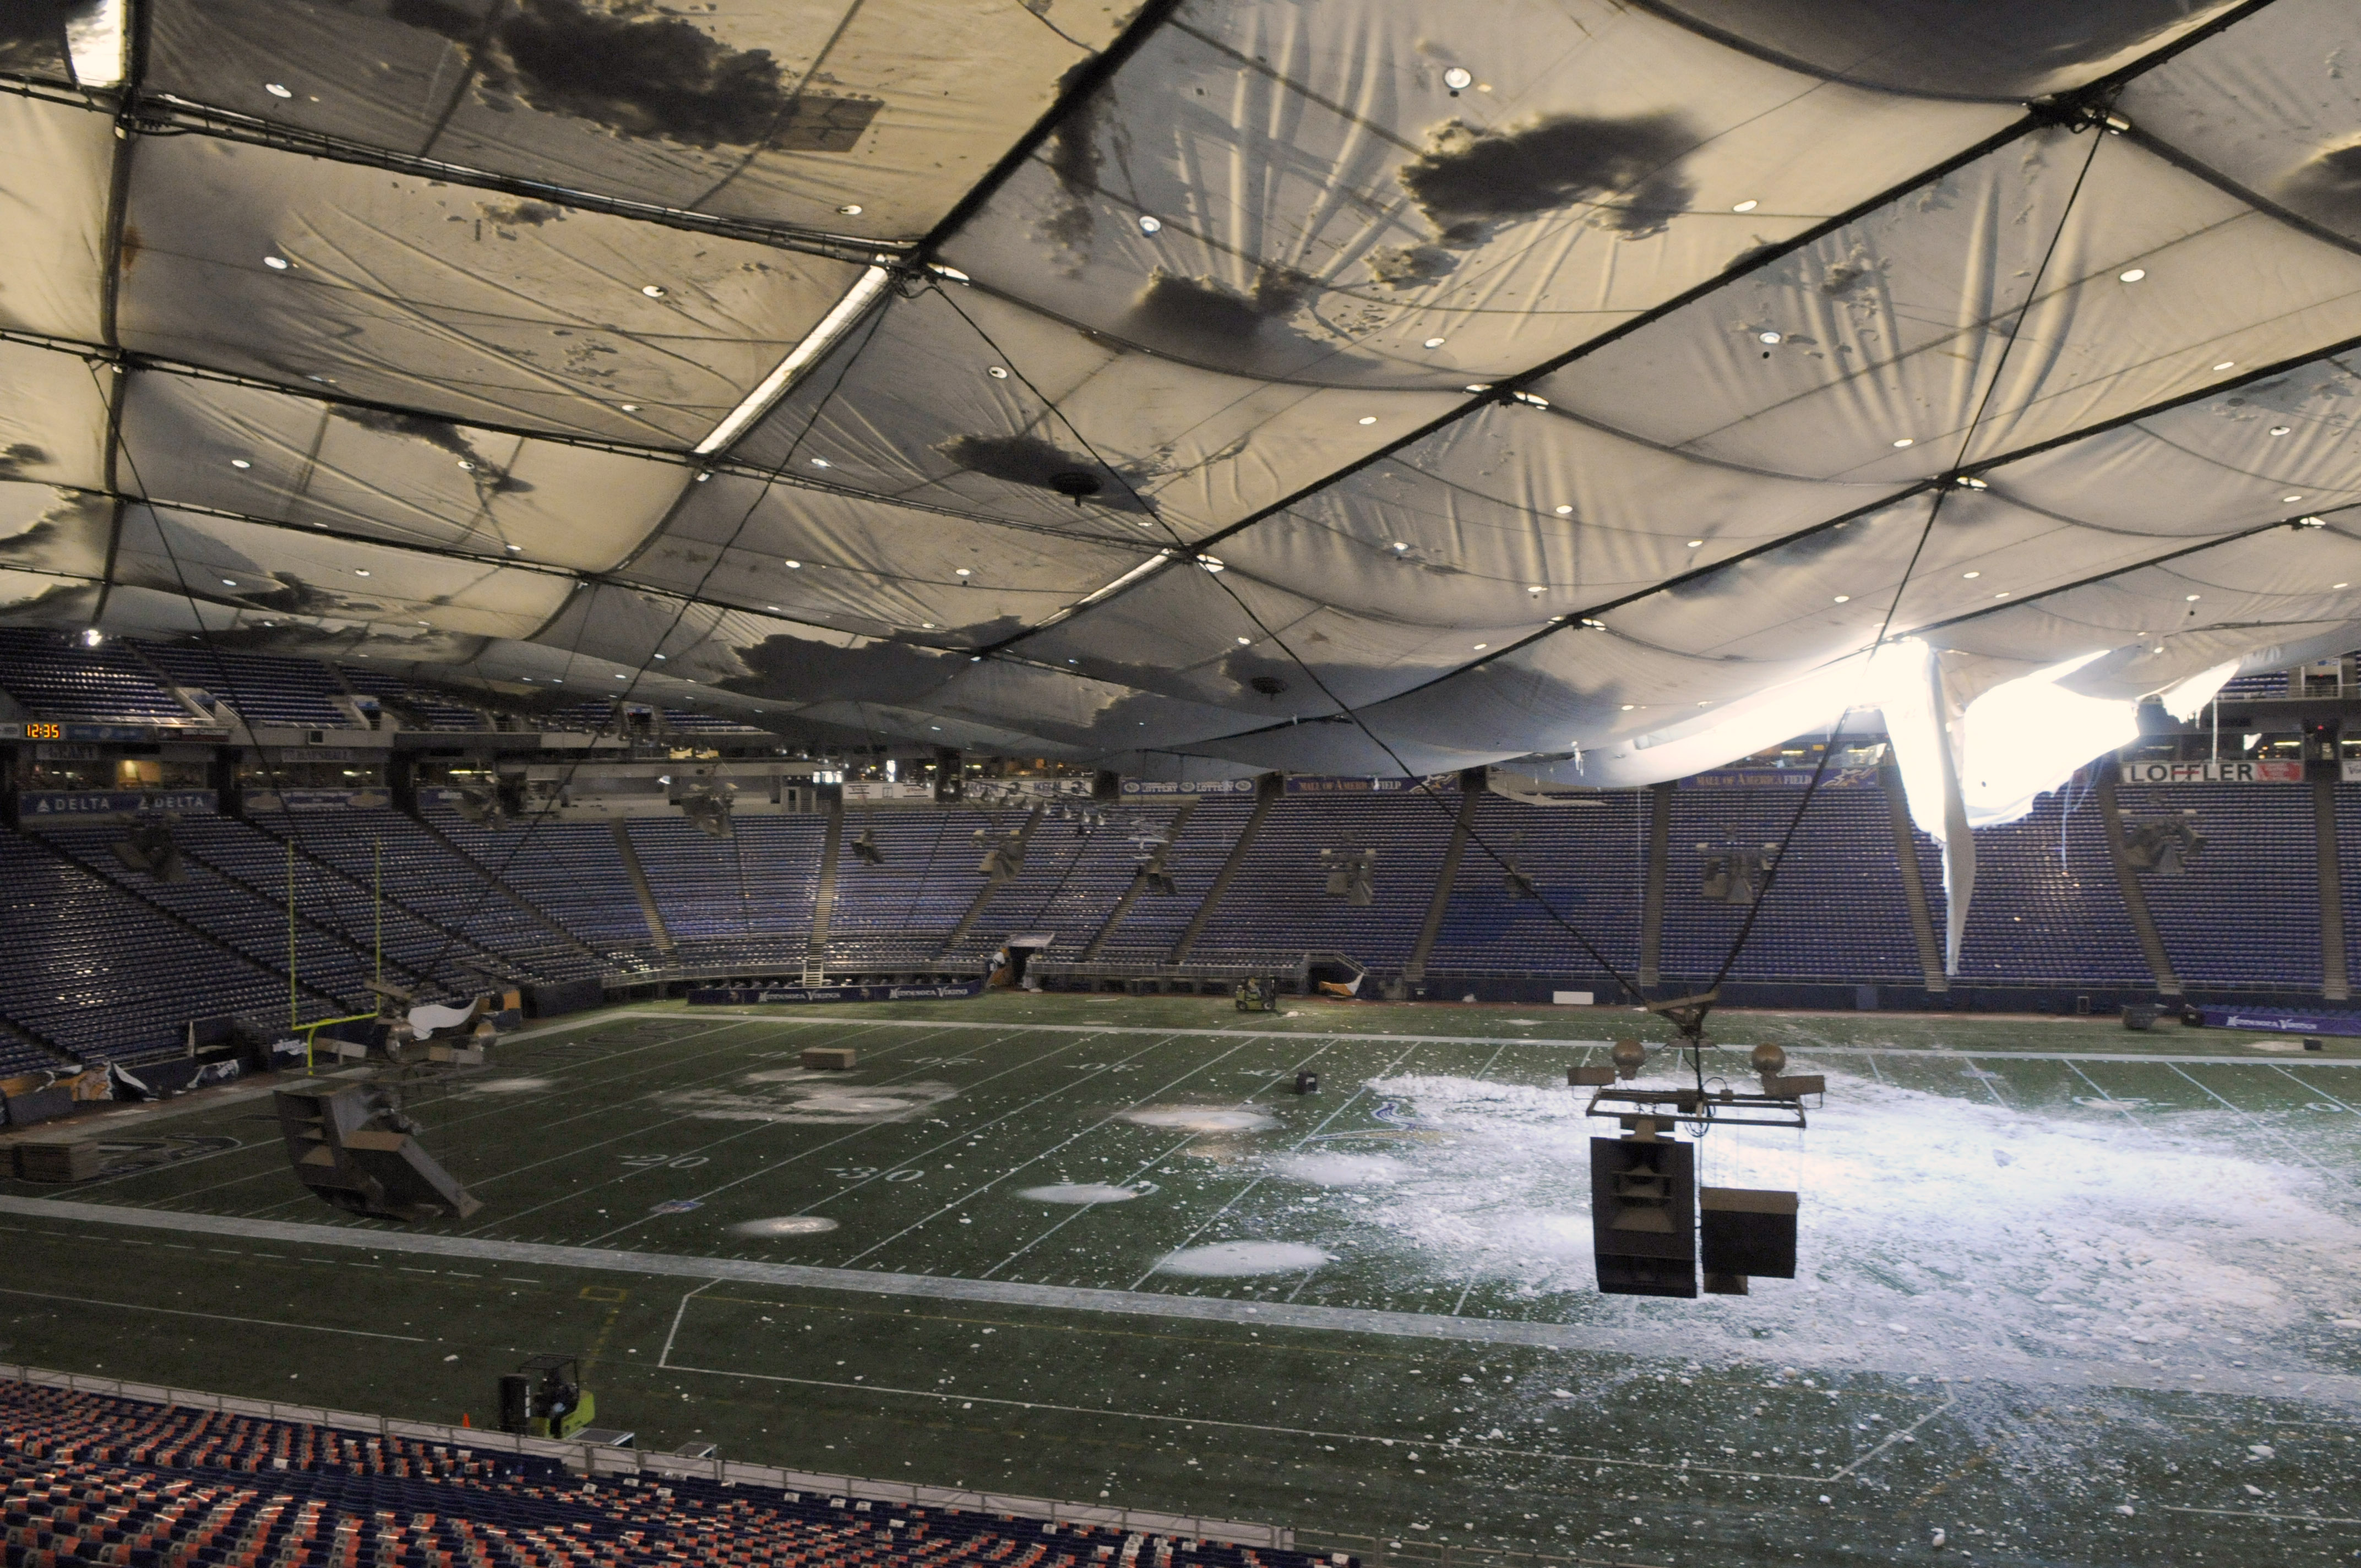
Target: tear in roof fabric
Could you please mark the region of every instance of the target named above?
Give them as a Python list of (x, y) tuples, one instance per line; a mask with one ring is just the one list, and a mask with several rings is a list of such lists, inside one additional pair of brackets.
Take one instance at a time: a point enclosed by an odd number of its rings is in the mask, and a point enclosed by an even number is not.
[(1444, 11), (1408, 0), (730, 0), (675, 10), (604, 0), (26, 0), (0, 24), (0, 616), (706, 703), (786, 733), (952, 744), (1186, 776), (1272, 767), (1387, 773), (1588, 753), (1614, 784), (1709, 766), (1888, 636), (1918, 638), (1967, 690), (2077, 659), (2073, 690), (2115, 699), (2361, 639), (2361, 82), (2337, 1), (1514, 0)]

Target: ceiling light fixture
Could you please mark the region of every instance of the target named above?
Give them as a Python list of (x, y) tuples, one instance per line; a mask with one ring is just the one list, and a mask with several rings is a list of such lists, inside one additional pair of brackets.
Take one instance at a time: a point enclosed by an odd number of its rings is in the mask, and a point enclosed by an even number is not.
[(2289, 494), (2281, 498), (2283, 503), (2293, 503), (2301, 501), (2303, 498), (2301, 494)]
[(2235, 361), (2223, 361), (2213, 365), (2212, 369), (2218, 372), (2235, 368)]
[(1429, 350), (1437, 349), (1445, 345), (1446, 338), (1436, 336), (1424, 340), (1423, 346)]
[(2125, 283), (2133, 283), (2142, 280), (2147, 275), (2144, 269), (2135, 268), (2125, 270), (2118, 275), (2119, 280)]
[(2010, 592), (2006, 590), (2003, 590), (1994, 594), (1995, 599), (2004, 599), (2010, 597)]
[(1200, 554), (1196, 559), (1199, 565), (1210, 573), (1218, 573), (1225, 569), (1225, 563), (1217, 557), (1206, 554)]
[(1137, 220), (1138, 228), (1143, 235), (1153, 236), (1160, 232), (1163, 225), (1160, 220), (1151, 214), (1141, 214)]
[(1462, 66), (1452, 66), (1444, 71), (1443, 79), (1447, 88), (1455, 95), (1472, 84), (1474, 79), (1471, 72)]
[(962, 577), (972, 576), (972, 569), (967, 568), (955, 568), (955, 575)]
[(2332, 585), (2332, 590), (2342, 590), (2347, 588), (2349, 585), (2344, 582), (2340, 582)]
[(1737, 214), (1744, 214), (1752, 212), (1758, 207), (1759, 202), (1754, 199), (1749, 199), (1734, 204), (1731, 211)]
[(1599, 620), (1585, 618), (1577, 622), (1583, 629), (1591, 630), (1606, 630), (1606, 623)]
[(797, 378), (872, 307), (885, 291), (894, 275), (886, 267), (873, 265), (865, 269), (837, 304), (692, 452), (705, 456), (727, 447), (778, 401)]
[(220, 580), (225, 587), (238, 587), (237, 581), (231, 579), (225, 578)]
[(1971, 570), (1964, 573), (1963, 577), (1971, 580), (1978, 578), (1982, 576), (1980, 571)]
[(819, 457), (813, 457), (810, 461), (811, 466), (817, 468), (826, 469), (832, 467), (832, 464), (829, 460)]
[(1562, 516), (1568, 516), (1573, 514), (1576, 509), (1570, 504), (1560, 504), (1554, 508), (1555, 514)]
[(648, 298), (660, 300), (666, 296), (666, 291), (662, 285), (649, 284), (642, 287), (640, 291)]
[(621, 411), (636, 413), (640, 411), (641, 405), (633, 403), (626, 403), (620, 405)]
[(1897, 449), (1908, 448), (1915, 444), (1915, 438), (1905, 437), (1893, 440), (1892, 445)]
[(275, 255), (266, 255), (263, 258), (264, 265), (274, 270), (288, 270), (291, 264), (287, 258)]
[(1620, 705), (1620, 711), (1631, 711), (1634, 710), (1636, 705), (1629, 704)]
[(2195, 594), (2191, 594), (2185, 597), (2185, 602), (2196, 602), (2200, 599), (2202, 596)]
[(1488, 642), (1479, 642), (1472, 645), (1473, 651), (1483, 651), (1488, 647)]
[(991, 378), (1005, 380), (1009, 378), (1010, 372), (1005, 367), (997, 366), (992, 366), (987, 368), (987, 374)]
[(846, 203), (839, 206), (837, 210), (840, 215), (856, 216), (861, 215), (863, 211), (862, 205), (857, 203)]
[(235, 458), (230, 460), (230, 466), (237, 469), (244, 470), (250, 469), (252, 466), (251, 461), (242, 458)]
[(1686, 548), (1694, 549), (1701, 547), (1705, 542), (1701, 540), (1691, 540), (1686, 543)]
[(2270, 436), (2276, 437), (2284, 436), (2291, 433), (2291, 426), (2284, 425), (2270, 427), (2268, 433)]
[(371, 576), (370, 570), (366, 568), (355, 568), (355, 576), (362, 577), (368, 577)]
[(264, 89), (271, 96), (284, 100), (292, 98), (293, 94), (291, 89), (279, 82), (265, 82)]
[(1775, 330), (1767, 330), (1757, 334), (1759, 341), (1766, 345), (1777, 345), (1783, 341), (1783, 334)]
[(509, 553), (522, 553), (522, 547), (515, 543), (508, 543), (504, 547)]
[(1847, 595), (1839, 595), (1834, 597), (1833, 603), (1841, 604), (1849, 602), (1850, 596)]
[(1238, 636), (1235, 640), (1238, 644), (1242, 646), (1251, 645), (1251, 639), (1245, 636)]
[(1366, 415), (1360, 417), (1357, 422), (1363, 426), (1372, 425), (1378, 422), (1377, 416), (1371, 415)]
[(792, 559), (785, 559), (784, 565), (790, 569), (801, 569), (802, 564), (799, 560)]

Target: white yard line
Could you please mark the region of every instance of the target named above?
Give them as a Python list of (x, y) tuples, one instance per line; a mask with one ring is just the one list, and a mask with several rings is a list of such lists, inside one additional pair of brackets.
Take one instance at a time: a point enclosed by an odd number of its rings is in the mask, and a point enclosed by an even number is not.
[(2272, 1069), (2306, 1090), (2308, 1093), (2316, 1094), (2350, 1114), (2356, 1111), (2353, 1106), (2310, 1083), (2276, 1063), (2269, 1063)]
[[(478, 1186), (544, 1166), (560, 1163), (593, 1150), (645, 1138), (662, 1131), (703, 1119), (693, 1111), (669, 1116), (592, 1143), (576, 1145), (558, 1154), (474, 1183)], [(590, 1195), (594, 1191), (619, 1186), (641, 1172), (630, 1169), (595, 1184), (508, 1213), (500, 1223)], [(676, 1151), (673, 1157), (699, 1154), (730, 1142), (775, 1129), (775, 1124), (757, 1123), (701, 1145)], [(667, 1092), (676, 1092), (744, 1072), (746, 1064), (742, 1061), (706, 1079), (666, 1084)], [(839, 1136), (803, 1152), (806, 1157), (846, 1141), (884, 1124), (872, 1123), (854, 1125)], [(884, 1080), (880, 1087), (904, 1081), (924, 1069), (921, 1063), (900, 1075)], [(912, 1038), (877, 1052), (880, 1058), (895, 1050), (927, 1042)], [(629, 1223), (588, 1239), (597, 1242), (632, 1227)], [(621, 1105), (610, 1105), (587, 1115), (609, 1113), (621, 1109)], [(473, 1229), (478, 1234), (493, 1228), (490, 1223)]]
[[(1687, 1360), (1713, 1354), (1736, 1365), (1798, 1365), (1810, 1352), (1796, 1343), (1705, 1341), (1695, 1330), (1622, 1330), (1523, 1320), (1471, 1318), (1207, 1297), (764, 1263), (741, 1259), (506, 1241), (405, 1230), (377, 1231), (0, 1195), (0, 1212), (75, 1227), (49, 1234), (86, 1243), (90, 1225), (263, 1242), (340, 1255), (343, 1266), (379, 1267), (347, 1255), (357, 1252), (620, 1273), (655, 1278), (721, 1280), (915, 1299), (985, 1302), (1006, 1307), (1094, 1312), (1278, 1329), (1359, 1333), (1435, 1342), (1531, 1346), (1584, 1353)], [(1981, 1359), (1954, 1381), (2257, 1396), (2277, 1399), (2361, 1406), (2361, 1376), (2319, 1374), (2295, 1387), (2272, 1384), (2268, 1372), (2232, 1373), (2205, 1365), (2206, 1380), (2191, 1380), (2176, 1368), (2129, 1363), (2027, 1358), (2021, 1362)], [(1923, 1350), (1842, 1346), (1844, 1370), (1905, 1376), (1944, 1372)]]
[[(1232, 1049), (1199, 1064), (1094, 1123), (951, 1199), (928, 1214), (846, 1259), (840, 1266), (849, 1267), (928, 1223), (959, 1209), (1007, 1179), (1102, 1128), (1124, 1115), (1167, 1094), (1190, 1079), (1224, 1060), (1246, 1044), (1243, 1040)], [(986, 1127), (1064, 1093), (1074, 1085), (1068, 1085), (1014, 1109)], [(1126, 1062), (1170, 1042), (1160, 1039), (1122, 1059)], [(1091, 1072), (1081, 1083), (1105, 1074), (1116, 1063)]]
[(429, 1343), (423, 1336), (410, 1336), (339, 1328), (313, 1323), (294, 1322), (155, 1306), (143, 1303), (105, 1300), (0, 1287), (0, 1296), (19, 1297), (92, 1307), (108, 1308), (138, 1312), (185, 1317), (356, 1337), (362, 1337), (420, 1343)]
[[(913, 1162), (930, 1159), (946, 1148), (966, 1141), (980, 1133), (1074, 1086), (1069, 1084), (985, 1122), (951, 1135), (888, 1167), (881, 1168), (876, 1175), (855, 1182), (850, 1186), (811, 1201), (807, 1207), (812, 1210), (843, 1197), (873, 1181), (882, 1180), (891, 1171), (908, 1168)], [(747, 1174), (696, 1194), (696, 1201), (701, 1203), (734, 1188), (756, 1179), (775, 1170), (818, 1155), (878, 1126), (894, 1124), (874, 1123), (853, 1128), (839, 1136), (764, 1165)], [(1084, 1042), (1077, 1041), (1008, 1066), (962, 1087), (962, 1093), (980, 1088), (997, 1080), (1029, 1069), (1074, 1048)], [(647, 1223), (647, 1216), (588, 1239), (595, 1244)], [(1133, 1058), (1141, 1055), (1166, 1042), (1159, 1040), (1133, 1053)], [(719, 1143), (731, 1141), (726, 1138), (705, 1146), (718, 1146)]]
[[(1257, 1175), (1203, 1222), (1191, 1230), (1175, 1247), (1168, 1249), (1168, 1253), (1184, 1249), (1261, 1184), (1266, 1177)], [(1348, 1099), (1314, 1126), (1312, 1132), (1300, 1138), (1290, 1147), (1298, 1151), (1320, 1135), (1321, 1131), (1332, 1123), (1369, 1090), (1366, 1080)], [(1135, 1291), (1157, 1272), (1157, 1265), (1152, 1266), (1134, 1280), (1128, 1288)], [(1414, 1049), (1404, 1051), (1382, 1070), (1388, 1074), (1414, 1053)], [(1303, 1060), (1315, 1059), (1337, 1043), (1337, 1037), (1330, 1036), (1321, 1049)], [(1322, 1036), (1307, 1036), (1303, 1038), (1318, 1038)]]
[[(1742, 1478), (1754, 1481), (1785, 1481), (1819, 1485), (1840, 1477), (1852, 1469), (1822, 1474), (1798, 1474), (1710, 1467), (1691, 1462), (1642, 1461), (1599, 1452), (1549, 1452), (1427, 1438), (1414, 1432), (1389, 1436), (1338, 1430), (1311, 1429), (1128, 1409), (1071, 1405), (860, 1382), (815, 1378), (660, 1363), (660, 1370), (751, 1379), (785, 1385), (906, 1397), (949, 1403), (1114, 1418), (1124, 1420), (1364, 1443), (1375, 1446), (1423, 1450), (1441, 1457), (1520, 1458), (1583, 1465), (1620, 1467)], [(1949, 1407), (1948, 1400), (1910, 1430)], [(1855, 1464), (1864, 1463), (1884, 1446)]]
[[(1044, 1032), (1148, 1033), (1178, 1036), (1235, 1038), (1239, 1036), (1329, 1038), (1379, 1044), (1528, 1045), (1591, 1050), (1610, 1045), (1610, 1041), (1585, 1037), (1414, 1035), (1375, 1031), (1362, 1033), (1335, 1029), (1159, 1028), (1148, 1025), (1051, 1024), (1017, 1021), (986, 1022), (908, 1018), (873, 1020), (882, 1025), (901, 1023), (949, 1029), (1031, 1030)], [(2223, 1057), (2113, 1052), (2040, 1052), (2003, 1049), (1982, 1053), (1993, 1059), (2015, 1060), (2184, 1062), (2195, 1065), (2255, 1065), (2268, 1060), (2255, 1056)], [(1877, 1054), (1933, 1058), (1964, 1061), (1969, 1054), (1953, 1047), (1881, 1045), (1871, 1047), (1815, 1044), (1794, 1047), (1799, 1054), (1860, 1056)], [(604, 1017), (628, 1016), (691, 1021), (677, 1011), (623, 1010)], [(2319, 1059), (2311, 1066), (2361, 1068), (2361, 1058)], [(810, 1022), (771, 1014), (740, 1014), (743, 1022)], [(1733, 1047), (1709, 1047), (1742, 1060), (1745, 1053)]]

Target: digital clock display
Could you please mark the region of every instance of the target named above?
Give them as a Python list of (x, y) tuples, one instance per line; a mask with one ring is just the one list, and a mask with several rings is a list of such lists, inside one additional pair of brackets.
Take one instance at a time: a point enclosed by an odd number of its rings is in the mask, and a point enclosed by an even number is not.
[(56, 723), (27, 722), (25, 726), (26, 739), (38, 740), (62, 739), (62, 727)]

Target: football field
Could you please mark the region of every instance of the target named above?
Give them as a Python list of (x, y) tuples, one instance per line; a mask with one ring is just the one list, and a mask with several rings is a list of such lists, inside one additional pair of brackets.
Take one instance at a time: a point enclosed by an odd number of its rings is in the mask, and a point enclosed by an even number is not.
[[(1607, 1010), (1291, 1004), (1282, 1016), (1242, 1015), (1213, 998), (1003, 997), (797, 1011), (624, 1007), (535, 1026), (498, 1045), (491, 1061), (409, 1089), (423, 1142), (485, 1205), (471, 1220), (406, 1227), (344, 1215), (291, 1178), (266, 1091), (251, 1085), (104, 1124), (117, 1172), (70, 1187), (0, 1182), (0, 1360), (446, 1421), (490, 1419), (498, 1375), (539, 1350), (581, 1354), (605, 1424), (766, 1464), (1279, 1523), (1366, 1556), (1503, 1550), (1616, 1563), (2325, 1562), (2361, 1552), (2355, 1438), (2361, 1435), (2360, 1051), (2214, 1031), (2125, 1032), (2112, 1021), (1721, 1014), (1708, 1071), (1745, 1089), (1746, 1050), (1772, 1039), (1829, 1085), (1806, 1132), (1716, 1129), (1699, 1149), (1705, 1180), (1800, 1191), (1801, 1277), (1697, 1302), (1598, 1296), (1591, 1267), (1587, 1140), (1606, 1132), (1565, 1079), (1642, 1021)], [(851, 1047), (851, 1071), (805, 1070), (809, 1046)], [(1674, 1058), (1655, 1052), (1643, 1081), (1671, 1081)]]

